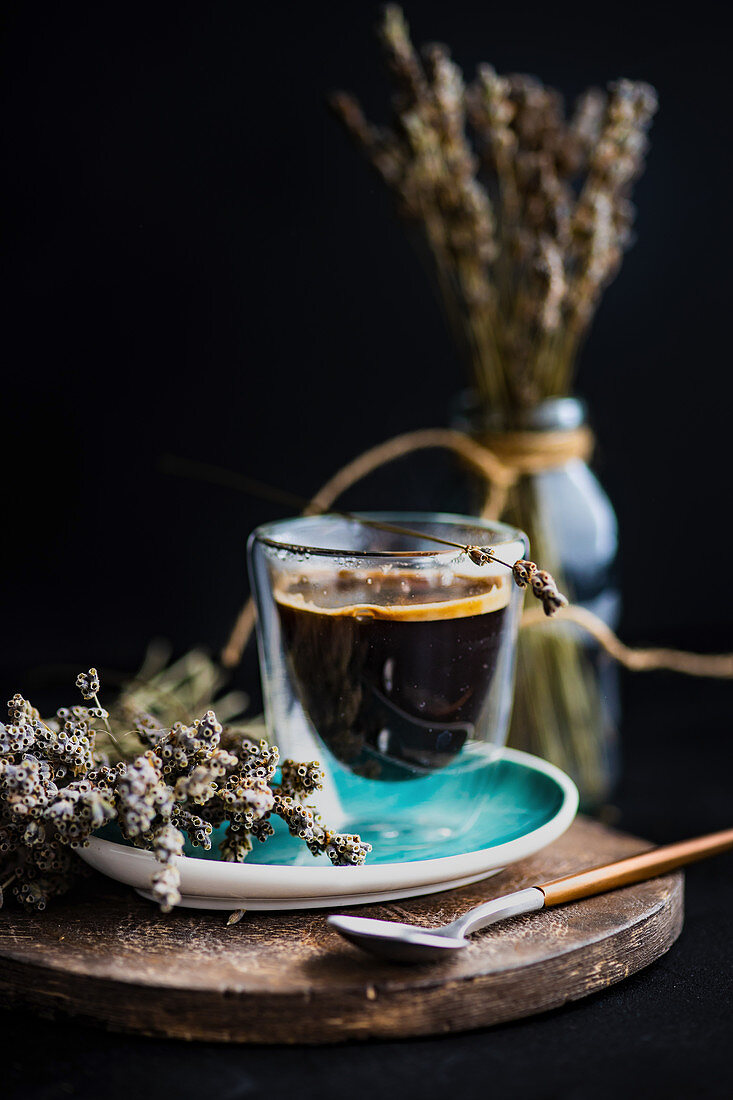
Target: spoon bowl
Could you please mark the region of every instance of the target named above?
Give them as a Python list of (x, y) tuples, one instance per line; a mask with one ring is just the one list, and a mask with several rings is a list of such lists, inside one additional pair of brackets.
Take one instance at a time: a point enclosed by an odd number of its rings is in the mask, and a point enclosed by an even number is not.
[(328, 917), (328, 923), (352, 944), (378, 957), (400, 962), (422, 962), (437, 961), (467, 946), (468, 942), (465, 938), (448, 933), (443, 929), (433, 931), (405, 924), (344, 915)]
[(533, 887), (481, 904), (450, 924), (434, 929), (426, 929), (403, 923), (343, 915), (328, 916), (328, 924), (356, 946), (377, 956), (399, 962), (412, 963), (438, 961), (470, 945), (465, 935), (503, 919), (542, 908), (545, 900), (541, 890)]

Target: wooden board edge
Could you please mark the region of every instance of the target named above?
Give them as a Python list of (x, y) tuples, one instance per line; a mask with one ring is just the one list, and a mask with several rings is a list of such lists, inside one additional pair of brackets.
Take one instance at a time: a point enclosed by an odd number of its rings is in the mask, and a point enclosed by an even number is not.
[[(683, 876), (679, 873), (668, 878), (669, 894), (653, 912), (598, 941), (522, 968), (494, 974), (468, 976), (423, 987), (392, 990), (383, 998), (376, 989), (372, 1000), (361, 991), (351, 991), (337, 1003), (326, 1005), (321, 997), (302, 996), (296, 1024), (284, 1020), (282, 995), (264, 994), (250, 1001), (231, 992), (192, 992), (158, 986), (153, 1000), (149, 986), (123, 985), (109, 979), (75, 975), (34, 964), (19, 964), (6, 959), (0, 971), (0, 1005), (5, 1008), (22, 1007), (50, 1017), (67, 1016), (111, 1031), (185, 1040), (266, 1045), (323, 1045), (357, 1040), (396, 1039), (453, 1034), (488, 1027), (544, 1012), (610, 987), (647, 966), (669, 950), (681, 932), (683, 921)], [(195, 999), (195, 1012), (191, 1012), (190, 998)], [(292, 1010), (293, 995), (286, 995)]]

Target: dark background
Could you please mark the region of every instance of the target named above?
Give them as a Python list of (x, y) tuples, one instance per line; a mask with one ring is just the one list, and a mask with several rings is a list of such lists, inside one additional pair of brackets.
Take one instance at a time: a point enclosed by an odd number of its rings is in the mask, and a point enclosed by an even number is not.
[[(338, 86), (358, 91), (372, 116), (386, 119), (386, 93), (373, 28), (376, 4), (12, 3), (6, 11), (4, 42), (5, 367), (2, 386), (4, 550), (0, 640), (2, 691), (57, 693), (80, 667), (133, 671), (152, 636), (168, 637), (177, 653), (199, 643), (217, 652), (246, 594), (244, 542), (253, 525), (280, 514), (274, 505), (160, 472), (165, 452), (217, 464), (308, 494), (355, 453), (400, 431), (448, 423), (451, 403), (465, 382), (427, 282), (381, 187), (326, 110), (326, 94)], [(570, 96), (620, 75), (650, 80), (661, 96), (647, 172), (636, 188), (638, 240), (602, 304), (581, 364), (577, 390), (589, 399), (599, 442), (596, 467), (616, 506), (621, 524), (625, 640), (711, 650), (732, 648), (733, 592), (729, 562), (732, 249), (729, 47), (724, 5), (674, 11), (649, 5), (499, 5), (413, 1), (406, 8), (417, 41), (445, 40), (468, 75), (482, 59), (505, 71), (532, 71)], [(361, 1082), (378, 1092), (379, 1066), (395, 1067), (390, 1081), (406, 1088), (411, 1074), (428, 1097), (489, 1067), (498, 1084), (524, 1072), (519, 1055), (525, 1042), (566, 1096), (586, 1096), (576, 1063), (579, 1049), (611, 1087), (620, 1084), (621, 1051), (637, 1066), (725, 1093), (721, 1029), (729, 1022), (731, 953), (724, 954), (723, 892), (732, 864), (725, 858), (691, 874), (690, 923), (681, 943), (665, 961), (602, 999), (488, 1036), (360, 1050)], [(624, 681), (626, 770), (617, 797), (623, 826), (661, 841), (730, 825), (730, 686), (655, 674)], [(426, 459), (348, 497), (353, 507), (378, 497), (390, 506), (450, 504), (437, 462)], [(42, 1024), (58, 1069), (32, 1079), (44, 1098), (84, 1089), (90, 1050), (125, 1059), (122, 1042), (84, 1032), (77, 1063)], [(190, 1065), (227, 1065), (227, 1097), (256, 1094), (272, 1055), (199, 1052)], [(337, 1095), (351, 1058), (290, 1052), (285, 1063), (293, 1081), (317, 1063), (327, 1095)], [(133, 1043), (141, 1074), (171, 1073), (180, 1046)], [(257, 694), (256, 671), (250, 655), (237, 679)]]

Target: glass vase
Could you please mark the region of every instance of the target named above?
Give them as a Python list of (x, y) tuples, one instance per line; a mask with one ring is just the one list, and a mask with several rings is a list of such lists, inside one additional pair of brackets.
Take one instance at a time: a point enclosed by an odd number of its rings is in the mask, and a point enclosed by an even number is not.
[[(618, 669), (592, 638), (572, 624), (553, 619), (551, 626), (527, 626), (520, 630), (514, 708), (508, 743), (552, 761), (573, 777), (580, 791), (581, 806), (592, 811), (602, 805), (612, 790), (618, 771), (617, 731), (620, 711)], [(621, 609), (616, 569), (618, 546), (617, 520), (610, 500), (586, 461), (574, 456), (558, 465), (522, 475), (511, 490), (501, 519), (528, 532), (531, 558), (552, 574), (571, 601), (598, 615), (605, 623), (615, 630)], [(488, 446), (501, 442), (501, 432), (570, 432), (586, 424), (586, 406), (576, 398), (552, 398), (538, 405), (510, 424), (500, 421), (465, 395), (454, 420), (454, 425)]]

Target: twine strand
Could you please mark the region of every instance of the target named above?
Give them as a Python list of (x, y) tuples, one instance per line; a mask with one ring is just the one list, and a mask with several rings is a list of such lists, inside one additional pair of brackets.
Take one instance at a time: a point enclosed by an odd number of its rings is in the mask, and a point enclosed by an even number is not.
[[(601, 618), (581, 606), (571, 604), (559, 611), (553, 625), (569, 622), (573, 623), (595, 639), (604, 650), (617, 662), (630, 671), (648, 671), (667, 670), (698, 677), (723, 678), (733, 678), (733, 653), (719, 654), (701, 654), (670, 648), (658, 647), (644, 648), (627, 646)], [(549, 621), (540, 608), (531, 607), (522, 612), (521, 627), (526, 628), (549, 625)]]
[(448, 429), (424, 429), (396, 436), (362, 453), (339, 470), (321, 488), (311, 500), (305, 511), (306, 516), (327, 511), (344, 492), (380, 467), (417, 451), (437, 448), (451, 451), (460, 457), (488, 483), (490, 496), (489, 504), (493, 515), (498, 516), (504, 505), (507, 493), (517, 479), (517, 472), (507, 465), (491, 450), (459, 431)]

